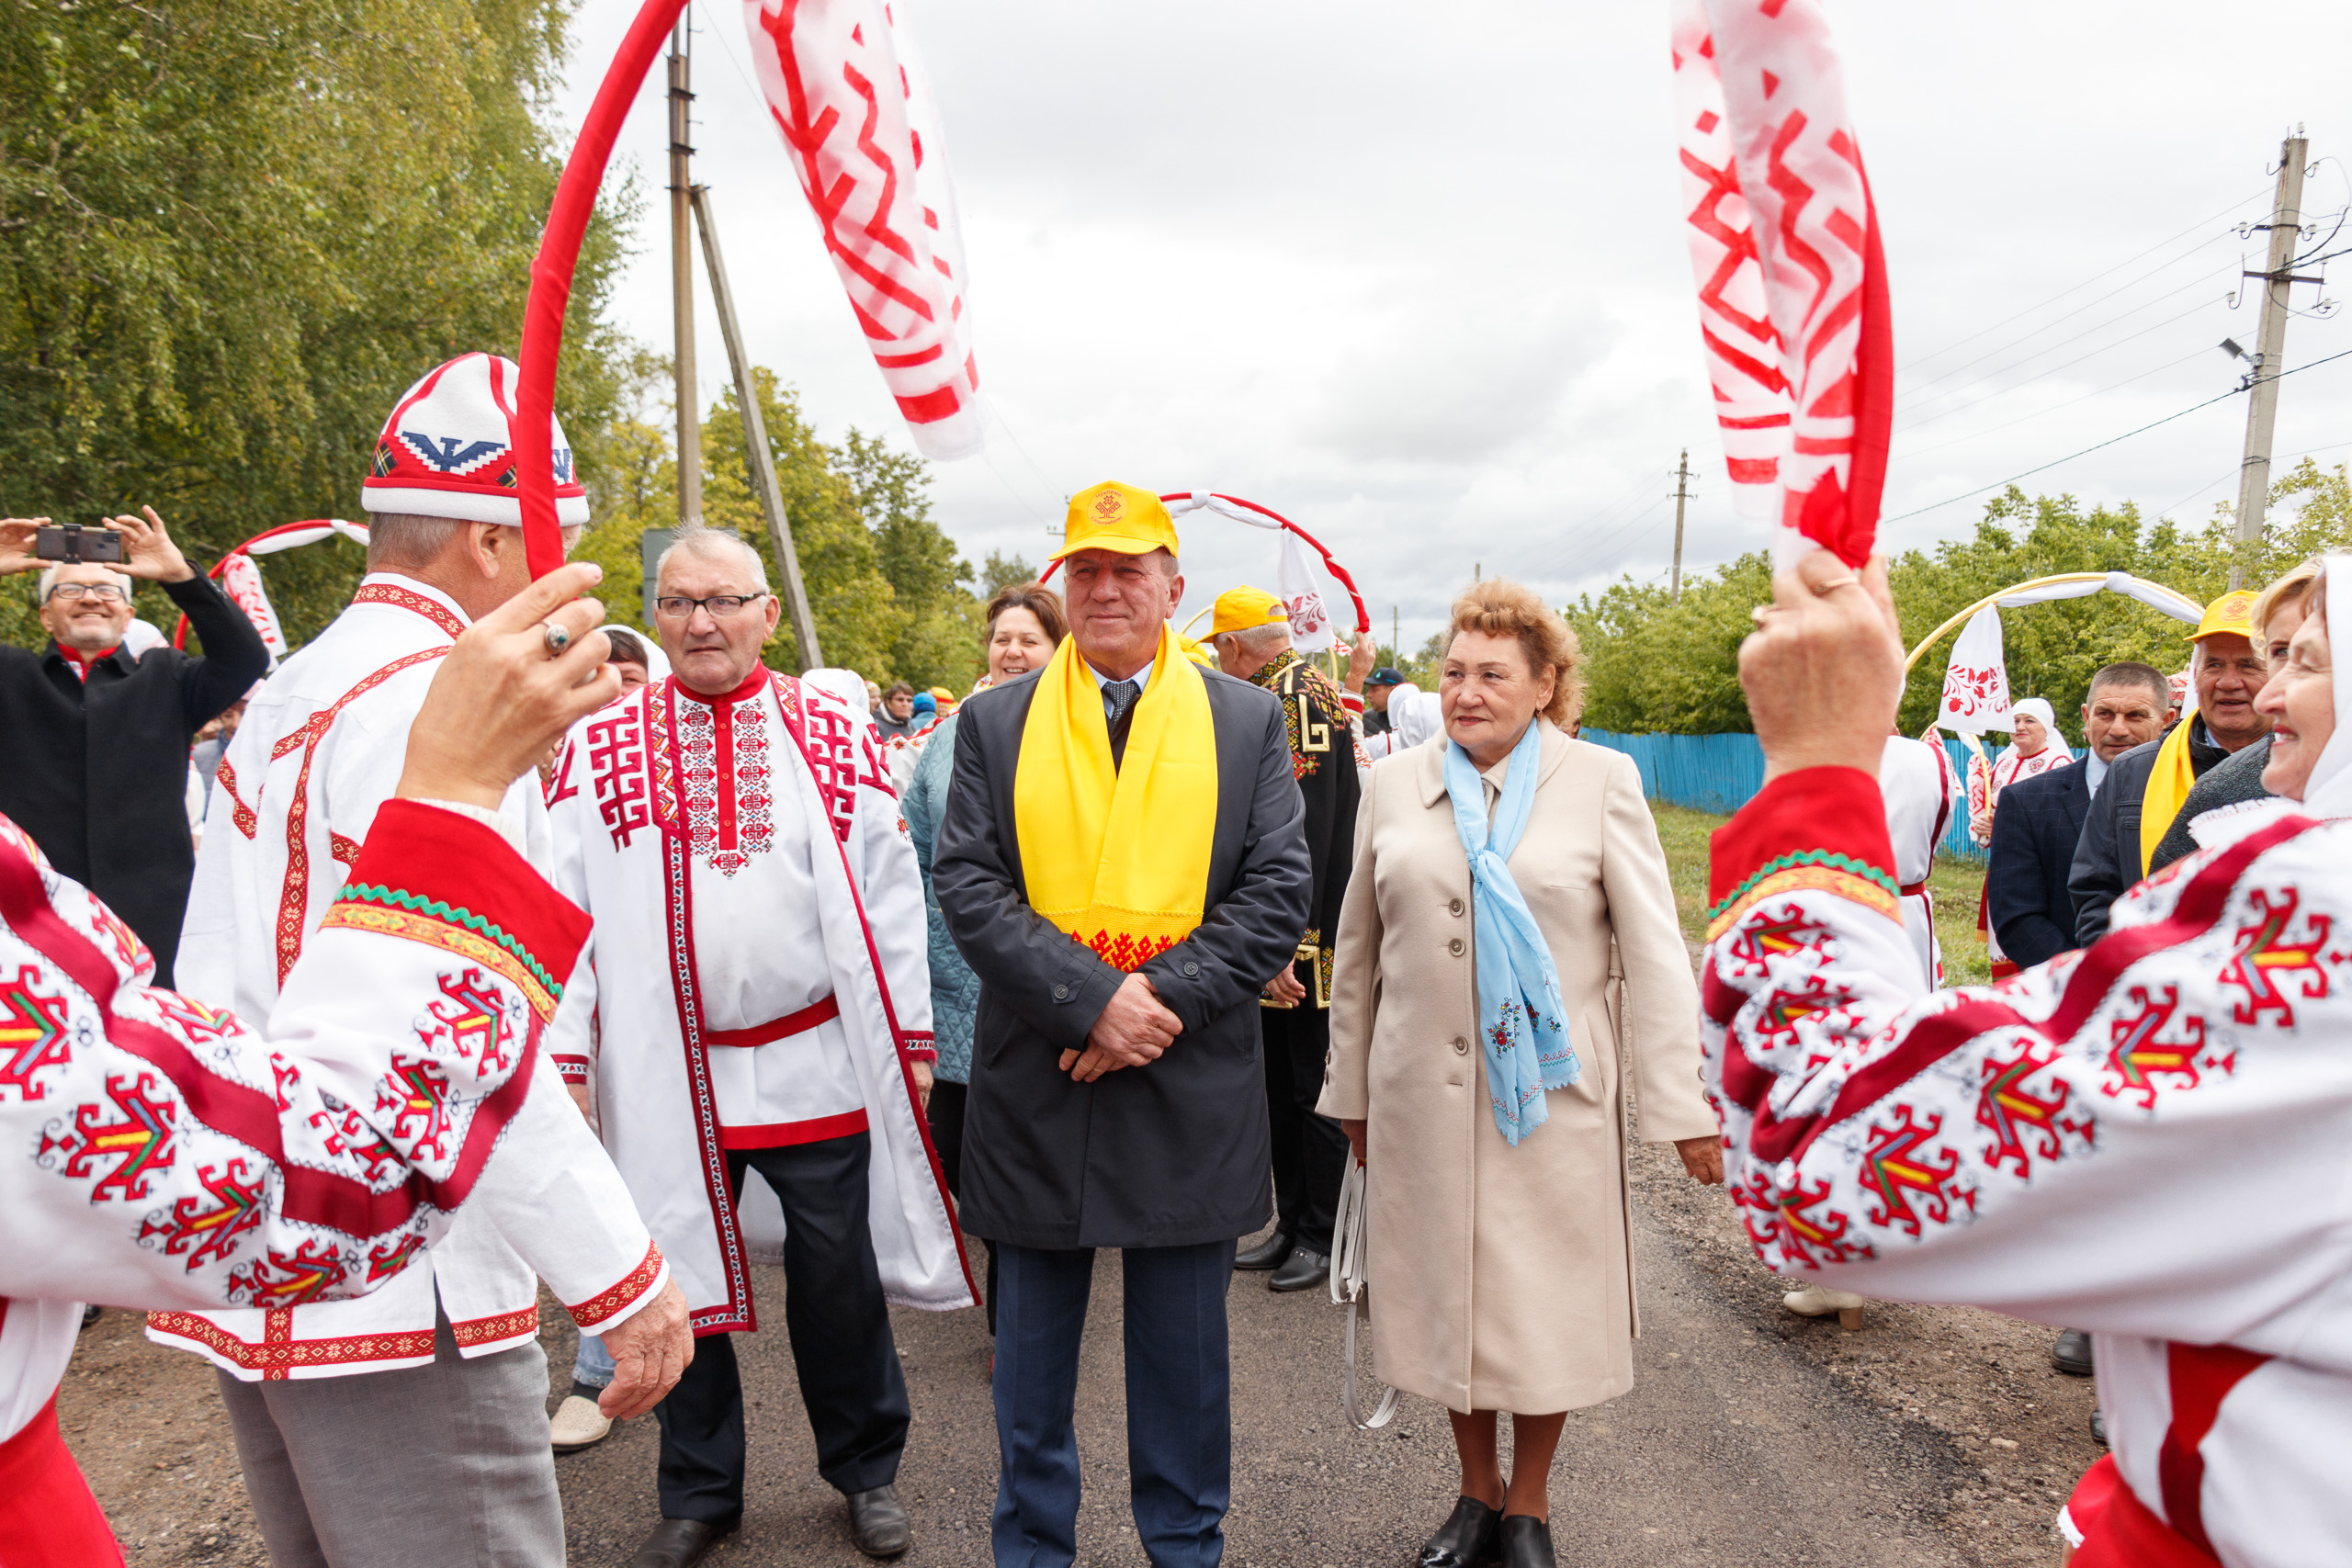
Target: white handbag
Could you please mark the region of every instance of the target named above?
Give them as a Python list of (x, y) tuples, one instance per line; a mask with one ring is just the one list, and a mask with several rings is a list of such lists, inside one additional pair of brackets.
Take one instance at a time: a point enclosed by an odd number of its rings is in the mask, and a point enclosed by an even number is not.
[(1330, 1298), (1334, 1303), (1349, 1306), (1342, 1392), (1343, 1411), (1359, 1430), (1374, 1430), (1387, 1425), (1398, 1405), (1398, 1392), (1393, 1387), (1385, 1388), (1369, 1419), (1363, 1415), (1357, 1395), (1357, 1341), (1359, 1318), (1368, 1313), (1363, 1259), (1366, 1233), (1366, 1210), (1364, 1199), (1365, 1168), (1351, 1155), (1348, 1158), (1334, 1225), (1334, 1248), (1329, 1274)]

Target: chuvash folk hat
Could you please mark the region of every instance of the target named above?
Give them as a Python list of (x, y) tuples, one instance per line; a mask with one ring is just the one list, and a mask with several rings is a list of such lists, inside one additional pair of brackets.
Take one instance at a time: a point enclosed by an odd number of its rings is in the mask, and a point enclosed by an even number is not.
[[(453, 359), (430, 371), (402, 394), (381, 430), (361, 502), (369, 513), (401, 513), (519, 526), (521, 516), (512, 429), (520, 372), (514, 361), (479, 351)], [(589, 504), (559, 420), (552, 426), (557, 521), (567, 527), (589, 523)]]

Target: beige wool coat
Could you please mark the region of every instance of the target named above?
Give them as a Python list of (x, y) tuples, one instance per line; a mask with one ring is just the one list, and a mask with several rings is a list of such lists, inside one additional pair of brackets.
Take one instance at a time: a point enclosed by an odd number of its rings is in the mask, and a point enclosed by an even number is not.
[(1361, 799), (1353, 869), (1341, 916), (1330, 1015), (1329, 1069), (1319, 1111), (1367, 1122), (1367, 1293), (1378, 1376), (1392, 1385), (1452, 1407), (1542, 1415), (1599, 1404), (1631, 1390), (1634, 1305), (1617, 988), (1611, 981), (1613, 938), (1633, 1027), (1632, 1071), (1643, 1138), (1662, 1142), (1717, 1134), (1717, 1120), (1701, 1093), (1698, 997), (1657, 830), (1630, 757), (1577, 740), (1544, 719), (1538, 789), (1528, 828), (1508, 863), (1551, 950), (1582, 1072), (1577, 1084), (1546, 1092), (1547, 1122), (1512, 1148), (1497, 1130), (1485, 1079), (1475, 981), (1471, 879), (1442, 779), (1443, 741), (1375, 763)]

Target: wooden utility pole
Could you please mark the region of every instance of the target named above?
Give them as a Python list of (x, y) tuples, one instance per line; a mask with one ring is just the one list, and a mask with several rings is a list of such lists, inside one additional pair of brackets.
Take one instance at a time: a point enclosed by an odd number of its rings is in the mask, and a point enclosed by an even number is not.
[(744, 427), (750, 483), (763, 508), (773, 553), (784, 581), (786, 605), (797, 646), (800, 673), (820, 666), (823, 660), (764, 427), (763, 414), (751, 360), (745, 350), (716, 230), (707, 187), (695, 186), (691, 193), (723, 341), (729, 356)]
[[(2267, 260), (2265, 271), (2243, 275), (2266, 280), (2256, 344), (2248, 382), (2251, 391), (2236, 514), (2236, 538), (2243, 547), (2262, 538), (2270, 478), (2271, 450), (2290, 288), (2293, 282), (2292, 265), (2300, 236), (2300, 206), (2308, 143), (2300, 128), (2283, 141), (2274, 210), (2268, 225)], [(2245, 565), (2241, 558), (2232, 563), (2230, 587), (2244, 587)]]
[(1679, 604), (1680, 570), (1683, 542), (1685, 508), (1688, 497), (1688, 452), (1686, 447), (1682, 451), (1678, 470), (1678, 483), (1671, 573), (1670, 602)]
[(695, 374), (691, 225), (690, 129), (690, 20), (683, 12), (673, 28), (668, 58), (669, 164), (673, 236), (673, 357), (677, 435), (678, 519), (681, 528), (699, 524), (702, 514), (699, 424)]

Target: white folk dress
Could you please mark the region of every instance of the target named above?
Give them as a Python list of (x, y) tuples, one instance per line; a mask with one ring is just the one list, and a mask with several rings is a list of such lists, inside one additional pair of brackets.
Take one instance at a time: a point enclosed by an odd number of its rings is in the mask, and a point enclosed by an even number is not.
[(560, 887), (594, 916), (594, 964), (576, 989), (594, 996), (595, 1021), (567, 1009), (555, 1048), (568, 1074), (592, 1081), (604, 1138), (686, 1294), (697, 1334), (756, 1328), (747, 1263), (780, 1260), (784, 1214), (764, 1182), (747, 1182), (740, 1207), (729, 1195), (726, 1153), (870, 1133), (869, 1219), (882, 1284), (891, 1302), (934, 1310), (971, 1305), (975, 1298), (948, 1198), (913, 1085), (912, 1065), (933, 1059), (925, 907), (916, 861), (873, 728), (831, 693), (763, 669), (725, 697), (703, 698), (671, 678), (643, 686), (574, 728), (548, 790)]
[(2085, 1563), (2247, 1568), (2348, 1568), (2352, 1556), (2345, 1456), (2352, 1453), (2352, 1229), (2346, 1200), (2352, 1097), (2352, 820), (2317, 821), (2277, 802), (2233, 817), (2228, 836), (2140, 884), (2119, 901), (2108, 937), (1997, 985), (1927, 994), (1896, 915), (1896, 885), (1864, 773), (1820, 767), (1776, 779), (1715, 836), (1702, 993), (1709, 1083), (1724, 1116), (1730, 1191), (1758, 1253), (1772, 1268), (1886, 1299), (1977, 1304), (2034, 1321), (2093, 1330), (2110, 1454), (2085, 1477), (2063, 1519)]
[(1953, 776), (1940, 745), (1894, 735), (1883, 747), (1879, 783), (1885, 824), (1893, 847), (1902, 901), (1902, 919), (1927, 984), (1932, 988), (1943, 981), (1940, 950), (1934, 925), (1932, 900), (1927, 886), (1937, 847), (1950, 823), (1953, 796)]
[(385, 1286), (422, 1281), (429, 1312), (432, 1269), (410, 1262), (445, 1232), (457, 1203), (527, 1213), (531, 1184), (508, 1179), (524, 1152), (548, 1143), (577, 1112), (534, 1091), (541, 1033), (588, 929), (490, 829), (427, 804), (401, 802), (392, 840), (356, 857), (368, 896), (345, 897), (290, 974), (266, 1040), (247, 1020), (172, 992), (146, 988), (154, 970), (148, 950), (96, 897), (51, 868), (28, 837), (0, 816), (0, 1454), (46, 1410), (73, 1352), (84, 1301), (187, 1310), (236, 1304), (272, 1320)]
[[(379, 809), (393, 795), (405, 762), (407, 734), (438, 663), (468, 622), (456, 604), (432, 587), (394, 573), (371, 573), (338, 620), (280, 667), (254, 699), (219, 768), (175, 976), (190, 995), (261, 1024), (274, 1020), (281, 982), (342, 889)], [(278, 1310), (151, 1314), (149, 1337), (201, 1354), (243, 1381), (341, 1375), (425, 1364), (433, 1359), (436, 1295), (463, 1356), (481, 1356), (529, 1343), (538, 1333), (537, 1282), (542, 1278), (582, 1327), (610, 1328), (645, 1304), (668, 1276), (614, 1166), (575, 1109), (514, 1149), (501, 1178), (529, 1187), (515, 1210), (468, 1209), (432, 1253), (431, 1262), (363, 1301)], [(534, 867), (548, 868), (553, 853), (535, 774), (509, 792), (498, 817)], [(537, 1062), (529, 1092), (559, 1108), (571, 1105), (553, 1061)]]

